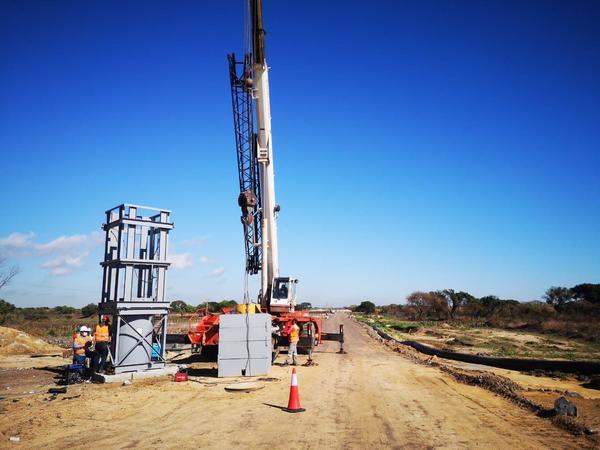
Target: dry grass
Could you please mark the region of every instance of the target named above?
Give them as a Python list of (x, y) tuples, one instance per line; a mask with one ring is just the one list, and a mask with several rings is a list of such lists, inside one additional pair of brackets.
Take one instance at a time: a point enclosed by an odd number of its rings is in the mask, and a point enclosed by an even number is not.
[(598, 342), (600, 342), (600, 320), (579, 320), (551, 319), (545, 321), (540, 324), (541, 331), (551, 333)]
[(455, 323), (425, 321), (405, 321), (381, 315), (366, 315), (356, 314), (356, 319), (371, 325), (375, 325), (399, 340), (414, 340), (441, 349), (465, 353), (499, 357), (577, 360), (600, 360), (600, 343), (593, 340), (588, 340), (577, 337), (566, 337), (565, 333), (549, 332), (544, 333), (527, 329), (505, 329), (489, 327), (473, 327)]
[(93, 329), (97, 323), (96, 316), (81, 318), (78, 314), (68, 315), (56, 315), (50, 314), (45, 317), (30, 319), (23, 316), (15, 316), (7, 318), (3, 326), (9, 327), (23, 331), (29, 334), (43, 339), (55, 345), (66, 346), (70, 346), (72, 336), (80, 326), (85, 325)]

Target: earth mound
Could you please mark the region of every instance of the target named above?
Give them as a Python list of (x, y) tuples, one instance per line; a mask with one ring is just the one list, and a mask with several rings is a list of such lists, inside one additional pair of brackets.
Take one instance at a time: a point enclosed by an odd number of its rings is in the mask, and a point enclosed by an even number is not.
[(49, 344), (43, 340), (16, 329), (0, 326), (0, 355), (44, 354), (62, 353), (63, 349), (57, 346)]

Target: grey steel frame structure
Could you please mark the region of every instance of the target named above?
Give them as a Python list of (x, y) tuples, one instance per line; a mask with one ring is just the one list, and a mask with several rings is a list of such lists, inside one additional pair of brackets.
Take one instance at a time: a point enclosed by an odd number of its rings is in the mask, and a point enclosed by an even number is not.
[(165, 298), (167, 269), (171, 265), (168, 261), (168, 232), (174, 228), (169, 210), (129, 204), (122, 204), (106, 211), (106, 222), (102, 227), (106, 234), (104, 261), (100, 264), (103, 268), (103, 280), (101, 301), (99, 305), (99, 314), (112, 317), (110, 350), (115, 373), (129, 372), (161, 368), (165, 367), (165, 352), (169, 303)]

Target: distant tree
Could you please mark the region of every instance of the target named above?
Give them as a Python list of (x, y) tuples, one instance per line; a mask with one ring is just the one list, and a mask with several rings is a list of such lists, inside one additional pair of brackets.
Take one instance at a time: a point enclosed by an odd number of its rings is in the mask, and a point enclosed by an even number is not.
[(369, 301), (362, 301), (359, 306), (355, 307), (357, 312), (362, 312), (366, 314), (371, 314), (375, 312), (375, 304)]
[(8, 266), (7, 262), (8, 258), (4, 255), (0, 254), (0, 289), (1, 289), (10, 283), (11, 280), (19, 273), (19, 269), (17, 265)]
[(219, 302), (209, 301), (210, 302), (206, 302), (206, 304), (208, 307), (208, 311), (211, 312), (221, 312), (220, 302), (219, 304)]
[[(25, 308), (22, 308), (23, 313), (25, 320), (37, 320), (49, 317), (50, 308), (46, 307), (29, 307)], [(52, 309), (55, 311), (57, 309)]]
[(90, 303), (85, 306), (81, 308), (81, 311), (82, 317), (89, 317), (98, 313), (98, 307), (96, 303)]
[(235, 308), (237, 304), (238, 303), (234, 300), (223, 300), (218, 304), (219, 306), (219, 310), (221, 310), (224, 308)]
[(7, 314), (15, 311), (16, 310), (16, 306), (3, 299), (0, 299), (0, 314)]
[(297, 310), (309, 310), (312, 308), (312, 304), (309, 302), (303, 302), (295, 306), (296, 311)]
[(171, 312), (173, 313), (177, 313), (182, 314), (186, 312), (187, 312), (188, 306), (186, 302), (182, 300), (178, 300), (171, 302), (169, 307)]
[(567, 303), (574, 300), (574, 293), (570, 288), (554, 286), (547, 289), (543, 297), (547, 303), (551, 305), (558, 311), (562, 311)]
[(194, 312), (199, 311), (204, 311), (208, 308), (207, 307), (208, 302), (203, 302), (199, 304), (195, 307), (195, 308)]
[(0, 324), (1, 326), (5, 322), (8, 315), (16, 311), (16, 306), (8, 302), (3, 299), (0, 299)]
[(423, 319), (427, 314), (429, 310), (430, 304), (430, 294), (427, 292), (417, 291), (412, 293), (407, 296), (407, 303), (410, 308), (414, 311), (415, 318), (419, 320)]
[[(568, 315), (573, 320), (592, 323), (596, 322), (596, 329), (598, 329), (597, 323), (599, 323), (600, 315), (600, 304), (596, 304), (583, 300), (579, 301), (573, 301), (564, 305), (564, 309), (559, 313)], [(600, 333), (596, 333), (596, 336), (600, 336)]]
[(75, 314), (77, 313), (77, 309), (73, 307), (67, 305), (63, 305), (61, 306), (57, 306), (53, 308), (53, 312), (54, 312), (61, 315), (70, 315)]
[(481, 308), (481, 315), (486, 317), (495, 314), (501, 308), (501, 304), (502, 300), (500, 300), (497, 296), (493, 295), (490, 295), (479, 298), (479, 304)]
[(521, 317), (524, 310), (522, 304), (518, 300), (510, 299), (504, 299), (500, 300), (496, 308), (495, 313), (500, 316), (509, 317)]
[(525, 320), (532, 323), (541, 323), (555, 316), (557, 312), (553, 306), (544, 302), (537, 300), (524, 302), (519, 302), (519, 317), (521, 317)]
[(394, 316), (403, 316), (405, 313), (403, 305), (397, 304), (391, 304), (384, 306), (380, 307), (380, 311), (384, 314)]
[(430, 318), (440, 320), (448, 319), (450, 315), (450, 307), (448, 303), (447, 296), (441, 291), (434, 291), (427, 293), (429, 294), (426, 298), (428, 305), (428, 309), (427, 313)]
[(600, 305), (600, 284), (583, 283), (575, 286), (570, 289), (573, 294), (573, 296), (576, 300), (589, 302), (593, 304)]
[(450, 318), (454, 318), (459, 308), (469, 302), (475, 299), (471, 294), (461, 291), (456, 293), (452, 288), (437, 292), (445, 298), (448, 305)]

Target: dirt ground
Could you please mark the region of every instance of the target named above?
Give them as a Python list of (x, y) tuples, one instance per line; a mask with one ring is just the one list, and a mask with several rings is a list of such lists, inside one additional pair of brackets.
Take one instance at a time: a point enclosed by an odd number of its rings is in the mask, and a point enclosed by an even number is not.
[[(174, 383), (168, 378), (138, 381), (130, 385), (70, 385), (68, 393), (53, 397), (43, 392), (54, 378), (59, 358), (48, 358), (39, 364), (45, 368), (17, 369), (6, 361), (0, 362), (0, 447), (17, 446), (25, 448), (84, 448), (101, 443), (104, 448), (283, 448), (592, 448), (594, 443), (585, 437), (576, 437), (508, 401), (482, 388), (461, 384), (436, 368), (416, 364), (370, 338), (364, 328), (339, 312), (326, 321), (325, 329), (335, 331), (340, 322), (345, 323), (347, 355), (338, 355), (338, 344), (326, 343), (314, 354), (319, 366), (298, 368), (299, 390), (304, 413), (288, 414), (280, 409), (288, 404), (290, 368), (275, 366), (270, 376), (275, 380), (259, 382), (265, 387), (257, 392), (236, 394), (226, 392), (223, 387), (238, 380), (214, 378), (216, 363), (204, 362), (191, 364), (190, 377), (193, 381)], [(9, 436), (20, 436), (20, 443), (10, 444)], [(22, 385), (18, 377), (28, 381)]]

